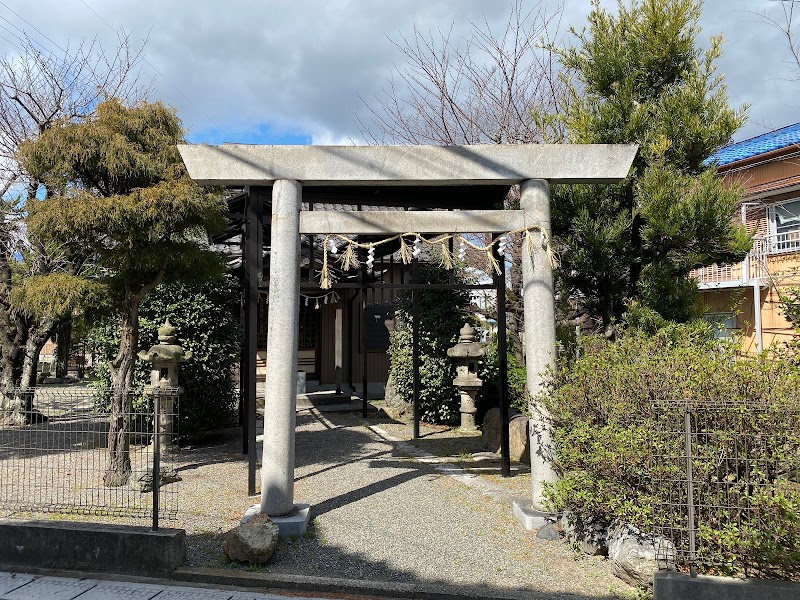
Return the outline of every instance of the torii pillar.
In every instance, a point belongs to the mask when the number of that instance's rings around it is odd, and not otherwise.
[[[265,512],[280,526],[282,535],[300,535],[308,523],[308,506],[293,504],[296,373],[299,309],[300,234],[391,235],[400,232],[498,233],[530,228],[550,233],[549,183],[615,183],[626,178],[638,148],[634,145],[523,145],[330,147],[318,146],[265,146],[226,144],[222,146],[178,145],[190,176],[200,185],[255,186],[273,185],[270,296],[261,504],[251,507],[246,516]],[[345,186],[521,185],[521,211],[468,210],[421,212],[383,211],[353,212],[301,211],[301,183],[306,186]],[[543,246],[522,254],[528,392],[534,397],[544,386],[543,376],[555,362],[555,320],[552,267]],[[534,402],[531,421],[532,502],[515,503],[514,512],[529,529],[545,524],[550,516],[542,512],[544,485],[555,480],[548,414]]]
[[[550,417],[545,407],[534,399],[545,387],[547,374],[554,372],[556,335],[555,328],[555,308],[553,274],[552,266],[545,250],[543,234],[532,234],[541,241],[532,253],[523,250],[521,259],[523,286],[525,349],[526,385],[530,400],[529,407],[529,431],[531,460],[532,508],[539,511],[544,510],[544,492],[546,484],[556,483],[557,478],[552,466],[554,457],[551,436]],[[528,180],[521,183],[520,207],[523,212],[526,227],[537,226],[550,238],[551,232],[549,183],[545,180]]]
[[[278,180],[273,183],[272,202],[270,269],[270,281],[281,283],[269,286],[268,332],[265,389],[264,440],[263,444],[260,512],[269,516],[280,526],[282,535],[298,535],[305,531],[308,521],[308,505],[295,506],[293,502],[295,458],[295,444],[299,307],[300,260],[301,254],[299,226],[302,197],[302,185],[296,180]]]

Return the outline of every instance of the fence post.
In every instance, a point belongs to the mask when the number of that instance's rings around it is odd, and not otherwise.
[[[152,472],[153,470],[152,483],[153,487],[152,494],[152,530],[157,531],[159,527],[160,462],[161,415],[160,388],[156,385],[153,389],[154,397],[154,408],[153,463]]]
[[[694,501],[693,468],[692,463],[692,438],[691,412],[688,398],[686,399],[684,409],[685,433],[686,464],[687,486],[687,500],[688,524],[690,577],[697,577],[696,566],[695,510]]]

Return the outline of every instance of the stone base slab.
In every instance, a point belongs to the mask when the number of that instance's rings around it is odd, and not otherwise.
[[[152,576],[164,575],[183,564],[186,554],[186,535],[184,530],[172,529],[161,529],[154,531],[145,527],[106,525],[90,523],[50,521],[46,522],[0,519],[0,564],[11,566],[108,572]]]
[[[269,518],[280,528],[280,537],[298,537],[304,534],[307,530],[310,518],[310,504],[295,504],[293,512],[286,516],[274,517]],[[261,513],[261,504],[255,504],[248,509],[240,522],[244,523],[254,516]]]
[[[773,581],[748,579],[744,580],[725,577],[700,576],[693,578],[685,574],[670,572],[661,572],[654,575],[654,600],[787,600],[800,598],[800,583],[789,581]]]
[[[512,511],[514,515],[523,525],[529,531],[539,530],[547,525],[556,523],[559,517],[558,514],[535,510],[530,502],[522,499],[517,499],[512,502]]]

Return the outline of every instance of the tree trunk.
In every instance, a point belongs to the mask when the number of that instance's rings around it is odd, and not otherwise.
[[[123,313],[120,328],[121,339],[118,356],[110,363],[112,386],[111,411],[108,441],[109,463],[104,478],[105,485],[111,487],[121,486],[127,484],[131,471],[129,430],[131,407],[130,391],[132,386],[135,358],[138,342],[138,301],[132,306],[128,306]]]
[[[0,424],[23,425],[28,424],[36,420],[32,411],[32,394],[20,393],[18,389],[22,372],[23,352],[28,331],[27,324],[18,315],[16,318],[8,314],[4,307],[0,307],[3,330],[0,336],[0,344],[2,348],[2,362],[0,366]]]
[[[55,328],[55,323],[53,319],[46,318],[38,323],[32,323],[28,330],[28,336],[25,347],[20,382],[20,387],[25,388],[32,388],[36,387],[36,379],[38,367],[38,362],[41,351],[45,344],[52,334]]]
[[[8,253],[0,251],[0,386],[5,389],[15,386],[18,382],[19,368],[21,364],[21,349],[24,343],[27,332],[25,328],[21,327],[24,323],[20,316],[13,313],[10,303],[10,297],[12,285],[12,276]]]
[[[56,367],[56,377],[61,378],[66,377],[68,373],[68,366],[71,347],[72,329],[72,323],[71,319],[67,319],[58,325],[58,330],[57,356]]]
[[[632,218],[631,233],[631,251],[634,258],[630,265],[630,269],[627,294],[629,299],[638,297],[638,283],[641,277],[643,268],[642,247],[643,242],[642,237],[642,230],[644,226],[644,220],[639,213],[635,213]]]
[[[35,391],[37,366],[39,353],[47,340],[53,328],[53,320],[45,320],[41,325],[27,324],[23,329],[28,333],[22,356],[21,375],[17,386],[4,388],[0,397],[0,423],[16,425],[26,425],[46,421],[47,417],[34,407],[33,402]]]
[[[17,386],[20,381],[22,369],[23,351],[27,334],[27,328],[17,319],[12,318],[3,319],[2,343],[2,363],[0,366],[0,386],[5,389]]]

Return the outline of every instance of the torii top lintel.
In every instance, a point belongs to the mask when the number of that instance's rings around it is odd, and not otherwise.
[[[267,185],[281,179],[298,181],[305,185],[396,185],[401,186],[446,185],[514,184],[527,179],[545,179],[552,183],[613,183],[626,178],[638,148],[638,145],[597,145],[557,144],[434,146],[281,146],[226,144],[217,146],[180,144],[178,148],[191,177],[199,184],[228,186]]]

